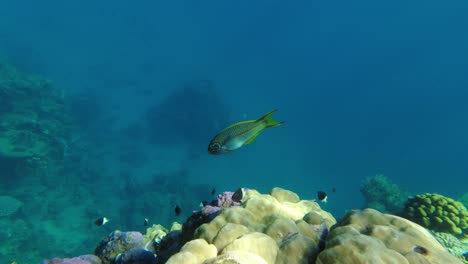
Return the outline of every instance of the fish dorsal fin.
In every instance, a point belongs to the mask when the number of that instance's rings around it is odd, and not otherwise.
[[[237,126],[250,123],[257,121],[255,120],[246,120],[248,121],[243,121],[235,123],[229,126],[222,130],[219,134],[220,134],[236,126]]]
[[[254,122],[257,120],[246,120],[248,121],[244,121],[238,122],[227,127],[226,129],[228,129],[234,126],[245,124]]]

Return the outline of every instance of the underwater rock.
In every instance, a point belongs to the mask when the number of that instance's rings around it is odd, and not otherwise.
[[[425,193],[409,198],[402,213],[403,217],[419,224],[433,231],[449,233],[461,239],[468,239],[468,211],[463,204],[448,197],[433,193]]]
[[[82,256],[71,258],[56,258],[49,260],[45,260],[40,264],[100,264],[102,263],[100,259],[96,256],[92,255],[82,255]]]
[[[156,263],[156,259],[155,255],[151,252],[142,248],[133,248],[128,251],[124,253],[117,255],[113,263],[118,264],[154,264]]]
[[[350,212],[339,221],[330,231],[326,239],[326,246],[324,250],[318,254],[317,263],[321,264],[342,263],[381,263],[396,264],[400,263],[404,264],[413,263],[461,263],[457,258],[448,253],[444,247],[440,245],[428,230],[406,219],[392,215],[384,214],[372,209],[366,209],[364,210],[354,210]]]
[[[11,196],[0,196],[0,217],[4,217],[9,216],[15,213],[23,206],[23,202],[22,202],[15,198]]]
[[[141,248],[145,247],[143,235],[138,232],[123,232],[116,230],[111,233],[105,238],[103,239],[95,250],[95,255],[101,259],[104,264],[109,264],[113,262],[117,255],[124,253],[134,248]]]

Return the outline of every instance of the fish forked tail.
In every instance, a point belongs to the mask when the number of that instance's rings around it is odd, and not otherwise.
[[[276,121],[273,116],[273,113],[277,111],[277,109],[274,109],[266,114],[260,118],[259,117],[258,121],[263,122],[265,122],[266,125],[265,128],[269,128],[278,126],[284,123],[284,121],[280,122]]]

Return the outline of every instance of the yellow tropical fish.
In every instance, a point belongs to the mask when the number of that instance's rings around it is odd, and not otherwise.
[[[276,110],[273,110],[260,118],[256,120],[251,120],[239,122],[232,125],[226,128],[216,135],[211,141],[208,146],[208,152],[215,155],[228,153],[237,149],[243,146],[243,145],[252,143],[255,139],[264,129],[281,125],[281,124],[285,122],[279,122],[274,119],[272,115]]]

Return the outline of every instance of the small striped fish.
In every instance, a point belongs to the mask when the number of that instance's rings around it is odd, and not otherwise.
[[[208,146],[208,152],[215,155],[228,153],[237,149],[243,146],[243,145],[252,143],[255,139],[264,129],[281,125],[281,124],[285,122],[279,122],[274,119],[272,115],[276,110],[273,110],[260,118],[256,120],[251,120],[239,122],[232,125],[226,128],[216,135],[211,141]]]

